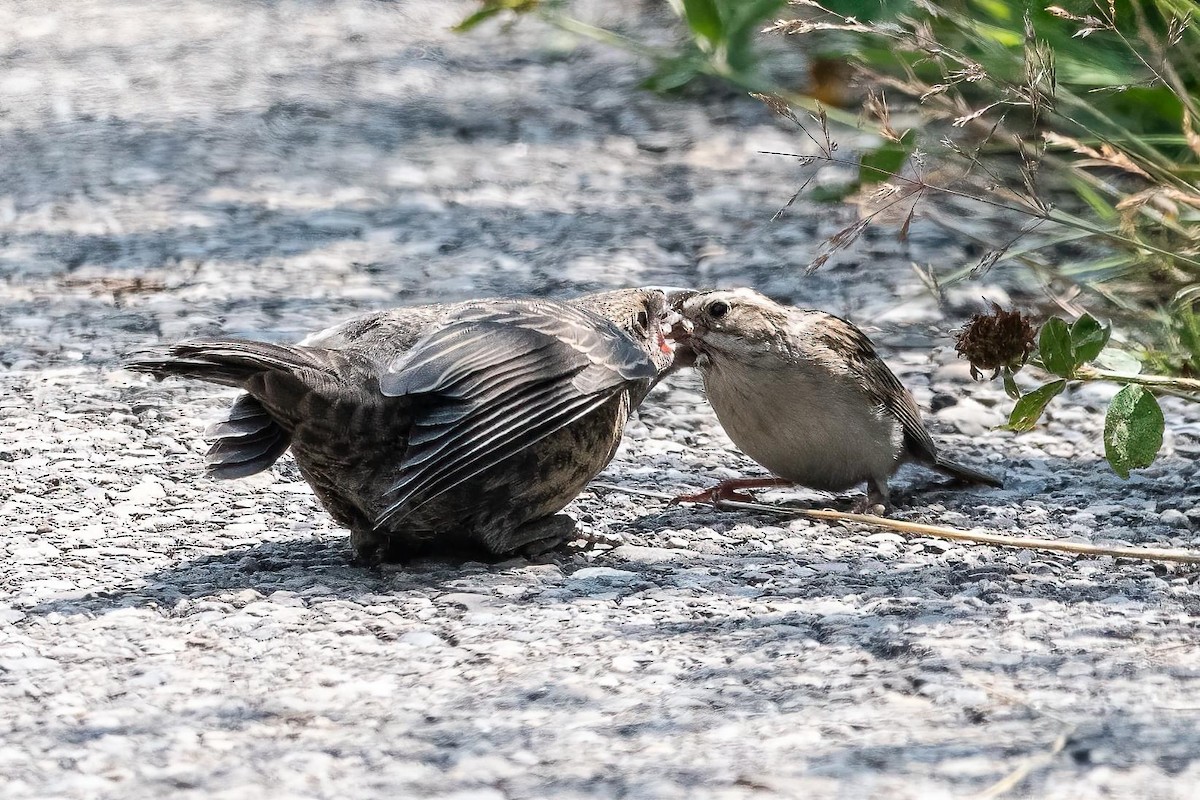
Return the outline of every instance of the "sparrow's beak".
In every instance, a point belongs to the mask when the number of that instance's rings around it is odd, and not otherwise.
[[[663,329],[666,333],[667,338],[678,341],[688,338],[692,335],[694,328],[693,323],[677,312],[672,311],[664,319]]]
[[[667,333],[667,337],[679,342],[686,338],[690,338],[695,335],[696,330],[696,326],[690,319],[686,319],[683,314],[675,313],[671,327],[663,326]]]
[[[694,327],[693,322],[676,313],[677,320],[666,332],[666,336],[670,340],[674,355],[672,368],[677,369],[682,367],[693,366],[696,360],[697,352],[694,346],[698,343],[694,336]]]

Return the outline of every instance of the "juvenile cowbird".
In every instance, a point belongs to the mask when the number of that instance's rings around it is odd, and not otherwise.
[[[364,561],[397,560],[428,553],[459,555],[530,553],[548,549],[572,537],[575,521],[560,512],[614,456],[627,418],[672,363],[674,349],[664,335],[678,318],[659,289],[630,289],[584,296],[569,302],[542,300],[492,300],[403,308],[363,315],[292,345],[233,339],[191,340],[139,358],[126,366],[158,377],[180,376],[243,389],[224,420],[209,428],[208,472],[218,478],[240,477],[267,469],[289,446],[302,473],[334,520],[351,530],[351,544]]]
[[[1001,480],[942,457],[925,427],[914,399],[878,355],[868,337],[850,322],[827,313],[784,306],[750,289],[698,292],[679,303],[688,332],[680,336],[680,354],[691,350],[710,402],[730,439],[746,454],[779,477],[728,480],[700,494],[680,497],[676,500],[753,499],[736,490],[794,484],[826,491],[841,491],[866,481],[869,490],[862,509],[886,508],[889,500],[888,479],[904,462],[918,462],[962,481],[1000,487]]]

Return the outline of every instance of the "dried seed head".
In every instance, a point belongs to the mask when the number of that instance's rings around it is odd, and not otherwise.
[[[1004,366],[1017,370],[1026,363],[1030,355],[1036,348],[1037,328],[1018,310],[1007,311],[992,302],[992,312],[988,314],[977,314],[957,333],[955,348],[960,357],[967,359],[971,365],[971,376],[979,381],[985,371],[992,370],[991,378],[995,378]]]

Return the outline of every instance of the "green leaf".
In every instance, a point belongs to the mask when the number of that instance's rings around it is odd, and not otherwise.
[[[1162,444],[1164,428],[1164,417],[1156,399],[1153,394],[1141,386],[1129,384],[1122,389],[1112,398],[1105,420],[1104,440],[1106,457],[1115,472],[1124,479],[1128,479],[1131,469],[1146,467],[1153,463]]]
[[[840,202],[856,192],[861,186],[856,182],[841,183],[818,186],[809,190],[807,197],[815,202],[822,203],[831,203]]]
[[[902,137],[900,142],[887,141],[874,150],[863,153],[860,159],[859,184],[868,185],[884,182],[890,179],[901,170],[912,152],[915,139],[913,132],[909,129]]]
[[[1068,177],[1074,191],[1096,214],[1102,220],[1108,221],[1116,219],[1118,215],[1116,209],[1091,186],[1082,179],[1073,175]]]
[[[1009,422],[1003,428],[1010,430],[1024,432],[1032,429],[1040,418],[1049,402],[1064,390],[1066,384],[1066,380],[1057,380],[1042,386],[1037,389],[1026,394],[1017,401],[1010,415]]]
[[[1179,335],[1180,342],[1193,365],[1200,366],[1200,315],[1195,312],[1191,304],[1177,306],[1174,312],[1173,326]]]
[[[726,26],[732,36],[738,35],[744,32],[752,32],[766,22],[767,18],[774,14],[786,5],[786,0],[735,0],[731,3],[727,0],[725,10]]]
[[[720,9],[723,21],[726,50],[726,60],[731,71],[749,76],[758,74],[762,59],[754,48],[757,32],[767,24],[772,16],[786,5],[786,0],[721,0]]]
[[[1053,316],[1042,325],[1039,336],[1039,348],[1042,364],[1048,371],[1065,378],[1071,378],[1074,373],[1075,361],[1069,328],[1064,320]]]
[[[486,20],[498,14],[504,10],[501,6],[495,5],[491,5],[473,13],[451,28],[451,31],[457,33],[464,33],[471,30]]]
[[[1135,375],[1141,372],[1142,364],[1136,357],[1125,351],[1112,348],[1106,348],[1095,359],[1096,366],[1115,372]]]
[[[1021,390],[1015,381],[1013,372],[1011,368],[1006,366],[1002,370],[1002,378],[1004,390],[1009,397],[1014,400],[1020,400],[1022,396]]]
[[[466,33],[484,21],[504,11],[508,10],[518,14],[527,13],[537,8],[542,0],[483,0],[480,9],[467,17],[450,29],[456,33]]]
[[[673,91],[690,82],[704,73],[704,66],[707,62],[705,57],[692,48],[691,52],[685,53],[674,58],[661,60],[655,66],[654,74],[642,82],[642,88],[652,91],[665,92]]]
[[[712,45],[716,45],[722,40],[723,26],[715,0],[684,0],[684,5],[686,20],[690,29],[698,36],[706,40]]]
[[[1074,368],[1095,359],[1107,343],[1111,333],[1111,326],[1103,325],[1089,314],[1085,313],[1069,327],[1070,340],[1074,355]]]

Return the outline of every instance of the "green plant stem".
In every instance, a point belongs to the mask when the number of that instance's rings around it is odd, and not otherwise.
[[[561,29],[646,58],[659,59],[664,58],[666,54],[641,42],[600,27],[592,25],[564,14],[552,11],[545,11],[539,15],[545,22]]]
[[[1047,151],[1043,157],[1052,167],[1073,174],[1097,190],[1111,197],[1121,198],[1125,196],[1117,189],[1107,182],[1084,169],[1075,167],[1069,160],[1063,159]],[[1145,216],[1155,223],[1164,227],[1185,239],[1191,239],[1196,238],[1197,232],[1181,224],[1176,220],[1170,218],[1146,204],[1137,209],[1138,213]]]
[[[828,118],[841,124],[854,129],[880,135],[880,128],[869,120],[864,119],[861,115],[838,108],[825,105],[819,101],[809,96],[793,92],[775,91],[774,93],[790,105],[798,107],[814,114],[824,111]]]
[[[1151,375],[1119,372],[1096,367],[1085,364],[1077,367],[1072,377],[1068,379],[1072,384],[1101,381],[1123,384],[1135,384],[1156,390],[1156,392],[1182,398],[1192,402],[1200,402],[1200,380],[1187,378],[1158,375]],[[1061,377],[1046,369],[1039,357],[1035,356],[1028,361],[1030,365],[1046,372],[1056,379]]]
[[[1125,384],[1134,384],[1154,388],[1169,390],[1181,393],[1175,396],[1185,397],[1194,402],[1200,402],[1200,380],[1169,376],[1122,373],[1084,365],[1076,369],[1075,378],[1082,381],[1107,381]]]

